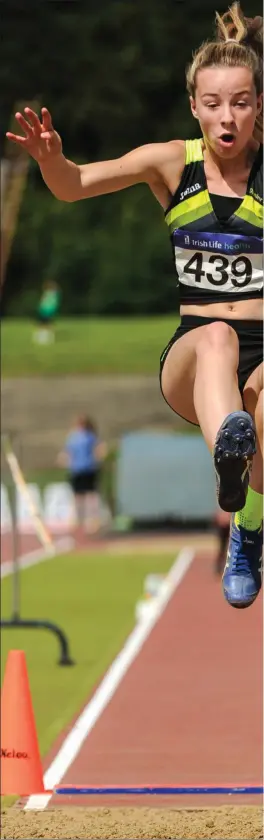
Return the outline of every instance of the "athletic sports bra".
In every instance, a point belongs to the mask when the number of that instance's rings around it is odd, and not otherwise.
[[[204,303],[257,298],[263,295],[263,214],[262,145],[258,151],[250,173],[245,196],[241,199],[209,194],[204,168],[202,140],[186,140],[186,153],[185,164],[180,183],[165,213],[165,220],[169,228],[174,255],[176,271],[180,292],[180,303]]]
[[[213,208],[215,214],[218,220],[222,225],[227,223],[230,217],[238,208],[242,202],[242,198],[222,196],[223,195],[209,193],[210,198]]]

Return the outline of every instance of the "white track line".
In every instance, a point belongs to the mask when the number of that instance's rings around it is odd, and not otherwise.
[[[44,548],[39,548],[20,556],[18,559],[18,563],[19,569],[24,569],[56,556],[61,553],[67,552],[73,549],[75,545],[75,540],[69,536],[54,541],[53,548],[46,549]],[[8,561],[1,564],[1,579],[9,575],[13,572],[13,561]]]
[[[132,663],[137,656],[156,623],[164,611],[169,601],[192,563],[195,553],[194,549],[186,547],[180,551],[170,571],[163,582],[158,596],[151,603],[149,612],[138,622],[121,650],[106,673],[95,693],[82,712],[64,741],[57,755],[44,775],[44,786],[47,791],[51,791],[58,785],[79,752],[85,740],[109,702]],[[36,795],[31,795],[24,806],[24,810],[44,810],[51,798],[52,792]]]

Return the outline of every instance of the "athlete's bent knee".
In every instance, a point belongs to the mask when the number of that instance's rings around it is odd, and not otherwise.
[[[256,421],[258,428],[262,433],[263,435],[263,426],[264,412],[263,401],[264,397],[264,393],[263,389],[262,389],[259,395],[256,408],[256,413],[255,411],[256,417]]]
[[[197,343],[197,354],[209,351],[215,350],[217,351],[230,350],[237,354],[239,347],[238,338],[234,329],[224,321],[217,322],[213,322],[205,326],[201,330],[199,340]]]

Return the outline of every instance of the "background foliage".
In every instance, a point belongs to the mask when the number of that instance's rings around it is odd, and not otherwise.
[[[27,102],[35,98],[52,111],[54,124],[62,137],[65,155],[78,163],[116,157],[134,147],[145,143],[197,136],[197,123],[191,118],[185,86],[185,67],[194,49],[213,32],[214,1],[185,0],[102,0],[83,3],[78,0],[68,0],[20,3],[1,2],[1,51],[0,82],[3,122],[1,156],[10,153],[4,135],[19,100]],[[161,210],[146,187],[141,186],[113,195],[68,205],[57,201],[49,192],[43,182],[36,164],[32,161],[22,204],[3,295],[3,315],[33,315],[42,282],[48,278],[55,279],[62,286],[62,313],[67,314],[134,314],[164,313],[177,310],[177,293],[168,235]],[[249,15],[260,14],[260,2],[250,0]],[[223,13],[227,4],[219,0],[216,7]]]

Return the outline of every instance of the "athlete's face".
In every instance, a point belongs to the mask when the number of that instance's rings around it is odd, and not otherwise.
[[[256,117],[261,112],[262,102],[261,96],[257,97],[256,90],[251,70],[246,67],[208,67],[197,71],[195,98],[190,97],[191,109],[194,117],[198,118],[204,137],[218,156],[229,159],[235,157],[245,147],[252,136]]]

